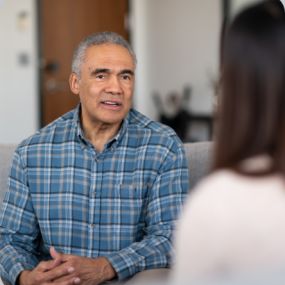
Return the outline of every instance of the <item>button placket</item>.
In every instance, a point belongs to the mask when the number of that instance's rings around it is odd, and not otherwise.
[[[88,224],[89,232],[89,239],[88,246],[89,244],[89,248],[91,251],[93,247],[94,231],[95,225],[94,221],[95,207],[96,187],[97,167],[97,158],[95,153],[93,161],[92,162],[90,180],[89,199],[89,226]]]

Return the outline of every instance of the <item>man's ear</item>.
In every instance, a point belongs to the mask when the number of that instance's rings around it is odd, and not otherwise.
[[[73,72],[73,73],[70,74],[69,81],[70,89],[72,92],[73,93],[77,95],[79,94],[79,80],[78,75]]]

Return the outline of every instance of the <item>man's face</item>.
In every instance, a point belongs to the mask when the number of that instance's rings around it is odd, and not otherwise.
[[[70,84],[72,92],[79,95],[82,108],[82,117],[83,125],[94,126],[106,125],[119,126],[131,107],[133,94],[135,77],[134,75],[135,69],[135,65],[132,57],[129,53],[127,49],[119,45],[111,44],[103,44],[90,47],[86,50],[85,59],[81,66],[81,75],[79,77],[73,73],[70,78]]]

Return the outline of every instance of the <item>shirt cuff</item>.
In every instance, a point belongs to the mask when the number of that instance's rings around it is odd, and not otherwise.
[[[10,281],[12,285],[17,285],[17,283],[16,282],[19,275],[24,269],[25,268],[21,265],[23,264],[18,263],[14,265],[13,266],[9,271],[9,281]]]
[[[119,252],[109,255],[106,257],[112,265],[115,270],[120,281],[128,278],[131,277],[138,272],[139,272],[139,269],[135,265],[133,260],[130,256],[129,254],[124,254]],[[141,261],[143,261],[144,257],[140,256]]]

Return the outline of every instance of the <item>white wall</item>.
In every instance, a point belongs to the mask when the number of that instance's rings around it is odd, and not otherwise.
[[[148,24],[148,8],[149,0],[132,0],[130,4],[131,8],[130,17],[130,26],[133,46],[136,53],[138,63],[136,71],[136,79],[135,92],[134,103],[135,107],[143,113],[147,115],[154,116],[155,112],[150,96],[151,92],[151,87],[149,82],[150,78],[150,74],[149,70],[150,66],[149,57],[149,45],[148,34],[150,28]]]
[[[156,109],[153,103],[151,96],[153,92],[159,92],[163,97],[172,91],[182,92],[184,85],[191,85],[192,89],[191,108],[193,112],[206,113],[212,113],[213,91],[211,84],[211,80],[217,76],[219,47],[219,38],[222,15],[221,0],[175,0],[134,0],[131,2],[132,16],[132,21],[133,43],[138,57],[137,84],[135,106],[142,112],[151,117],[156,118]]]
[[[242,9],[247,6],[253,4],[251,3],[256,3],[262,1],[260,0],[231,0],[231,15],[233,16],[237,13]],[[285,0],[280,0],[283,5],[285,6]]]
[[[237,13],[242,9],[247,6],[252,4],[256,2],[256,3],[262,1],[260,0],[232,0],[231,3],[231,16],[233,16]]]
[[[37,77],[36,46],[36,22],[35,24],[36,13],[35,0],[0,0],[0,35],[1,39],[0,54],[0,143],[18,143],[23,139],[31,134],[37,129],[38,115],[37,90]],[[27,58],[27,63],[23,65],[19,64],[21,54]]]

